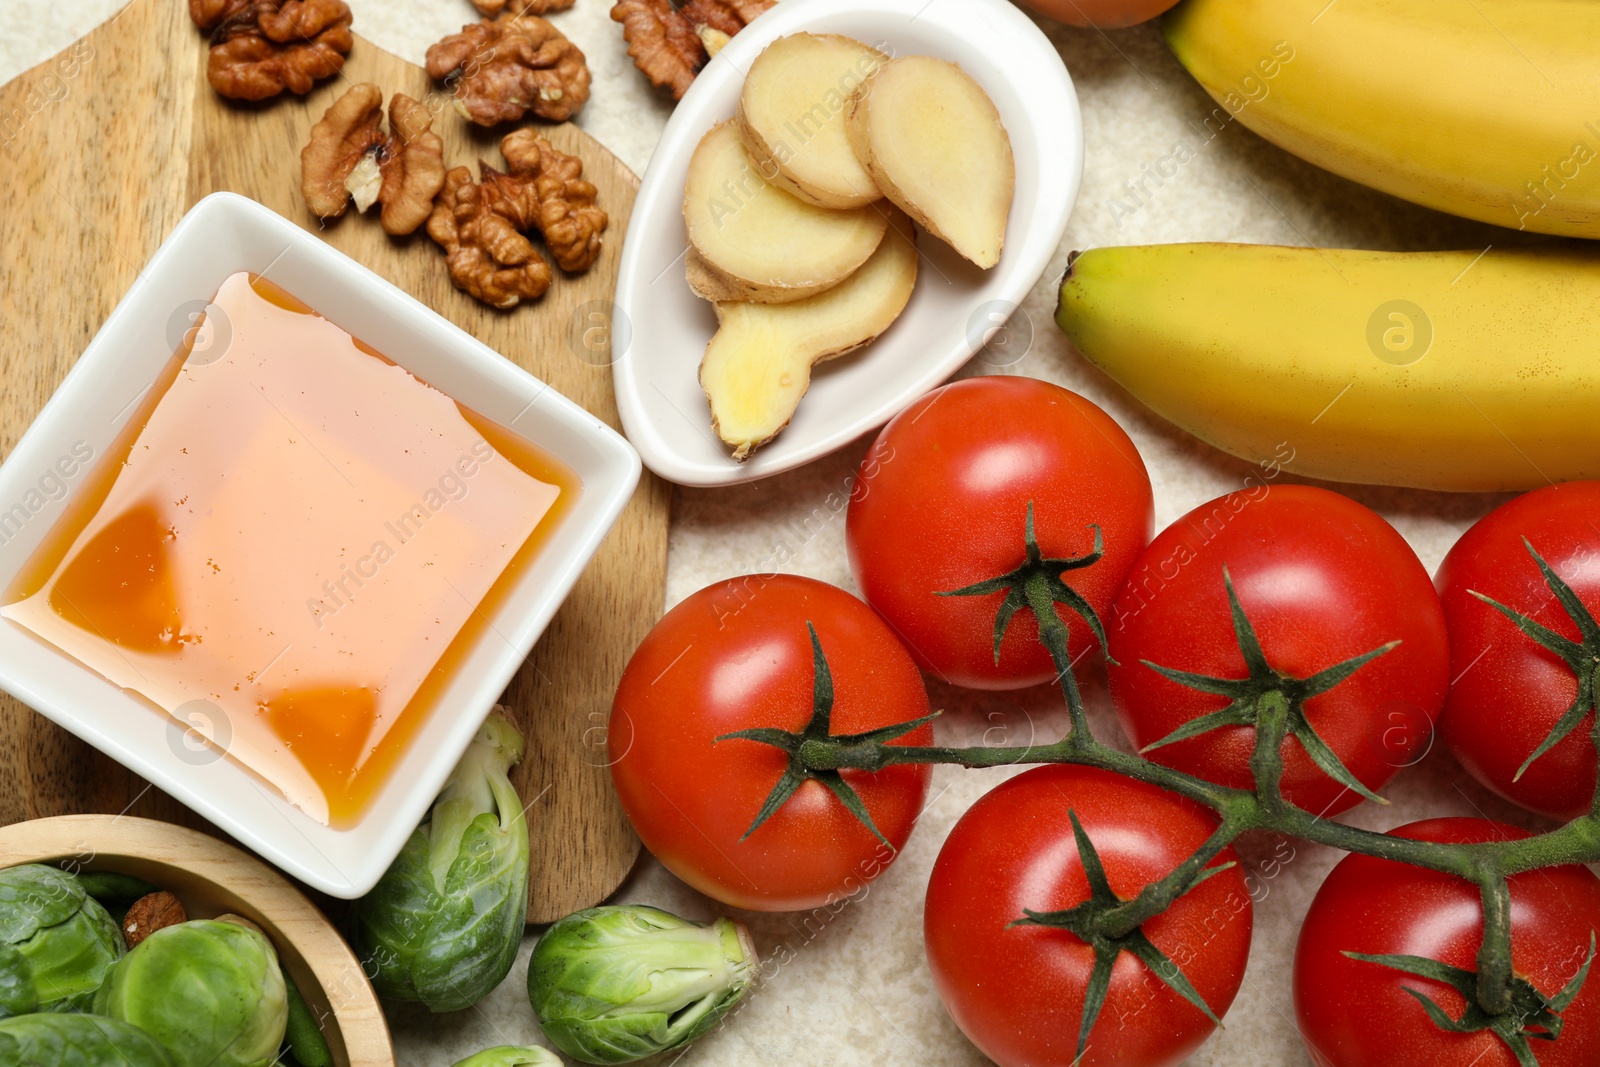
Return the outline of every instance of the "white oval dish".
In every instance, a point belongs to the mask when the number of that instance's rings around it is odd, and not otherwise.
[[[1038,281],[1063,238],[1083,170],[1083,132],[1076,92],[1058,53],[1041,31],[1007,0],[786,0],[748,26],[703,70],[668,123],[645,176],[624,244],[616,297],[620,351],[614,367],[618,403],[626,434],[649,468],[669,481],[694,487],[733,484],[781,473],[826,455],[885,423],[919,396],[956,372],[993,334]],[[808,31],[849,35],[896,55],[926,54],[956,62],[991,94],[1010,135],[1016,160],[1016,194],[1001,262],[987,273],[967,263],[936,238],[920,233],[921,273],[910,304],[897,324],[866,349],[815,367],[811,388],[788,428],[742,463],[734,461],[711,429],[709,409],[698,380],[698,364],[717,325],[712,306],[691,293],[683,276],[687,238],[680,205],[690,157],[707,129],[734,115],[745,73],[762,50],[779,36]]]

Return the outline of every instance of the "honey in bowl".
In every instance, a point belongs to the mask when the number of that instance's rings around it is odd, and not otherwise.
[[[267,280],[241,272],[229,278],[94,474],[82,500],[54,527],[10,591],[0,613],[196,731],[238,761],[318,821],[340,828],[358,822],[431,712],[456,663],[484,632],[498,598],[528,565],[577,498],[580,482],[565,466],[420,380]]]

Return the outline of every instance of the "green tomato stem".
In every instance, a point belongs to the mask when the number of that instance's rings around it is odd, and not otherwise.
[[[1591,744],[1600,754],[1600,662],[1597,662],[1590,677],[1590,699],[1593,722],[1591,729]],[[1590,819],[1600,824],[1600,778],[1597,778],[1596,788],[1591,800]]]
[[[1487,872],[1480,881],[1483,915],[1483,938],[1478,957],[1477,999],[1481,1007],[1490,1014],[1502,1014],[1511,1007],[1511,983],[1513,976],[1511,948],[1511,903],[1509,882],[1504,875]]]
[[[1361,829],[1303,810],[1283,795],[1283,745],[1292,734],[1327,774],[1370,799],[1378,797],[1348,771],[1304,719],[1303,700],[1336,686],[1364,664],[1396,647],[1395,641],[1300,680],[1272,671],[1224,568],[1235,631],[1251,675],[1243,680],[1214,679],[1148,664],[1173,680],[1234,698],[1228,710],[1256,730],[1250,761],[1254,789],[1225,787],[1107,746],[1093,737],[1073,669],[1068,627],[1055,610],[1059,602],[1081,615],[1104,647],[1104,631],[1092,608],[1061,580],[1065,571],[1097,563],[1104,549],[1098,526],[1092,553],[1072,559],[1045,559],[1036,540],[1031,503],[1025,529],[1026,561],[1013,572],[940,595],[985,596],[1006,592],[998,610],[993,647],[997,662],[1006,626],[1022,606],[1032,610],[1070,716],[1070,732],[1053,744],[1018,747],[905,746],[891,743],[915,724],[848,737],[835,737],[826,728],[764,741],[792,754],[792,774],[834,773],[846,769],[874,772],[904,764],[948,764],[974,768],[1061,763],[1098,768],[1160,787],[1210,808],[1220,817],[1216,830],[1190,857],[1128,901],[1089,901],[1066,913],[1030,914],[1020,921],[1065,925],[1108,944],[1143,936],[1138,928],[1219,869],[1211,864],[1242,832],[1266,830],[1355,853],[1449,874],[1476,885],[1483,903],[1483,936],[1475,978],[1476,1024],[1446,1020],[1451,1028],[1494,1029],[1521,1058],[1527,1045],[1520,1018],[1531,1010],[1558,1032],[1559,1017],[1587,976],[1587,967],[1558,995],[1538,991],[1513,972],[1511,946],[1511,876],[1554,865],[1600,863],[1600,781],[1587,814],[1558,829],[1528,838],[1467,844],[1415,840]],[[1524,634],[1568,661],[1579,681],[1579,699],[1528,763],[1538,758],[1577,725],[1583,713],[1595,714],[1590,740],[1600,753],[1600,624],[1531,546],[1527,546],[1549,586],[1584,638],[1577,643],[1486,597],[1479,597],[1508,617]],[[1377,962],[1418,973],[1450,970],[1471,997],[1473,973],[1410,957],[1372,957]]]
[[[1085,710],[1077,684],[1068,647],[1069,629],[1054,609],[1054,601],[1046,581],[1040,574],[1025,580],[1024,591],[1028,605],[1037,619],[1040,639],[1048,650],[1058,673],[1058,683],[1062,689],[1071,716],[1072,728],[1066,739],[1073,747],[1091,738]]]
[[[1264,805],[1276,811],[1288,806],[1280,791],[1283,771],[1282,745],[1288,729],[1289,704],[1281,690],[1271,690],[1257,701],[1257,723],[1250,765],[1256,786],[1257,796]]]
[[[1201,847],[1165,877],[1148,885],[1134,898],[1107,913],[1102,920],[1106,934],[1114,938],[1126,937],[1146,921],[1163,912],[1204,878],[1210,865],[1236,838],[1239,831],[1225,820]]]
[[[1485,901],[1485,941],[1480,957],[1479,1001],[1485,1012],[1503,1012],[1510,999],[1509,876],[1551,865],[1600,862],[1600,788],[1596,789],[1595,812],[1554,831],[1523,840],[1460,844],[1414,840],[1366,830],[1312,814],[1289,803],[1281,793],[1283,745],[1289,702],[1276,690],[1263,696],[1251,764],[1256,791],[1227,788],[1107,746],[1092,737],[1065,641],[1066,626],[1048,609],[1040,627],[1041,641],[1052,655],[1062,696],[1073,713],[1072,732],[1054,744],[1023,747],[973,747],[907,746],[872,743],[843,746],[812,744],[804,753],[809,767],[874,771],[901,764],[952,764],[974,769],[1033,764],[1069,764],[1103,769],[1166,789],[1211,808],[1222,818],[1217,831],[1194,855],[1108,916],[1108,934],[1124,934],[1165,909],[1191,889],[1215,857],[1246,830],[1270,830],[1331,847],[1455,875],[1478,885]]]

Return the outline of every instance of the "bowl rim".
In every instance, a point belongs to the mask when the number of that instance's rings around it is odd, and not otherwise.
[[[619,334],[626,328],[628,342],[614,362],[614,385],[624,430],[651,471],[676,484],[700,488],[738,484],[776,475],[814,461],[881,427],[916,399],[953,375],[997,334],[1045,272],[1061,244],[1080,189],[1084,160],[1084,130],[1076,89],[1057,49],[1034,21],[1008,0],[808,0],[804,3],[778,4],[744,29],[702,70],[666,125],[642,181],[623,247],[615,300]],[[975,34],[1004,47],[1004,61],[985,62],[983,71],[961,64],[981,82],[999,78],[1019,87],[1029,139],[1040,147],[1038,211],[1024,221],[1014,210],[1005,253],[995,271],[1004,271],[1004,292],[979,298],[974,313],[989,310],[941,355],[924,359],[893,393],[863,415],[816,430],[812,439],[801,439],[793,425],[741,464],[724,454],[715,461],[685,452],[657,427],[659,423],[693,418],[665,400],[658,404],[645,394],[654,384],[648,369],[660,361],[641,352],[648,344],[648,332],[639,327],[639,295],[680,263],[682,255],[664,271],[644,261],[661,213],[680,211],[681,173],[696,142],[712,125],[732,116],[719,112],[714,101],[738,85],[760,51],[778,37],[799,32],[840,32],[837,22],[872,17],[895,18],[933,28],[951,40],[953,51],[980,51],[966,39]],[[701,303],[684,284],[681,299]]]
[[[66,859],[75,871],[116,870],[145,877],[117,863],[126,860],[150,874],[154,868],[172,869],[188,880],[198,880],[233,898],[227,906],[268,932],[282,962],[316,1014],[334,1020],[333,1034],[324,1029],[336,1062],[346,1067],[395,1067],[396,1059],[386,1017],[356,955],[329,919],[293,884],[258,858],[229,843],[180,825],[131,816],[63,815],[0,826],[0,869],[28,863],[56,864]],[[316,938],[315,952],[306,952],[306,938]],[[316,984],[309,992],[307,978]]]
[[[75,412],[113,404],[103,398],[114,386],[152,382],[142,361],[154,361],[151,321],[210,292],[174,291],[185,272],[224,276],[238,270],[269,271],[270,248],[292,269],[329,285],[315,308],[360,338],[365,331],[349,319],[383,322],[385,332],[406,331],[410,351],[386,354],[415,373],[428,360],[458,376],[458,388],[493,396],[508,411],[534,412],[537,417],[521,429],[478,402],[471,406],[578,469],[584,487],[555,536],[514,588],[468,653],[476,670],[463,669],[448,686],[447,698],[466,688],[469,696],[425,721],[361,821],[337,831],[302,811],[237,761],[217,757],[203,765],[181,759],[171,738],[117,719],[131,707],[155,714],[95,671],[9,620],[0,620],[0,687],[173,796],[239,841],[303,882],[334,897],[357,898],[373,887],[423,817],[443,783],[633,494],[643,467],[629,442],[601,420],[376,273],[254,200],[224,191],[202,198],[174,227],[0,466],[0,500],[18,499],[83,428]],[[6,586],[59,518],[59,511],[0,543],[0,588]],[[89,479],[79,478],[54,507],[69,507]],[[132,403],[109,426],[112,435],[132,417]],[[185,732],[178,718],[168,716],[167,731]],[[549,447],[552,437],[567,443],[568,451]],[[229,239],[238,250],[217,250]]]

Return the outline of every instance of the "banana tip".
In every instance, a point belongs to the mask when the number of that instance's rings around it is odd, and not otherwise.
[[[1065,287],[1072,277],[1075,264],[1082,253],[1078,249],[1069,252],[1065,269],[1057,287],[1058,301],[1056,314],[1059,321],[1065,298]]]
[[[1082,254],[1082,250],[1071,250],[1068,256],[1065,270],[1061,279],[1063,284],[1071,278],[1075,263]]]

